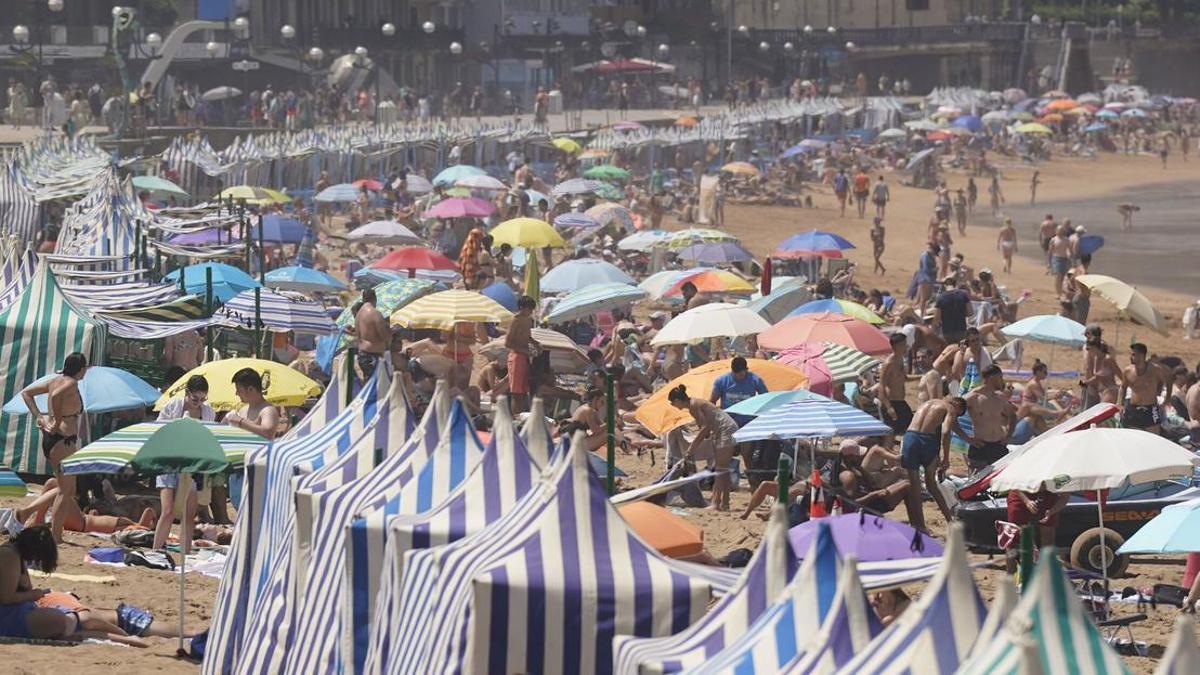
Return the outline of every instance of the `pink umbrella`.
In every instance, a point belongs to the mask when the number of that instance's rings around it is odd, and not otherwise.
[[[379,192],[383,190],[383,184],[377,180],[366,178],[362,178],[357,180],[353,181],[353,185],[360,188],[365,185],[370,191]]]
[[[832,396],[833,377],[823,357],[824,345],[803,344],[780,353],[776,360],[781,363],[801,370],[809,379],[808,391],[828,397]]]
[[[492,214],[496,206],[486,199],[474,197],[456,197],[446,199],[438,203],[424,213],[425,217],[434,218],[483,218]]]
[[[788,317],[758,335],[758,341],[761,348],[779,352],[807,343],[832,342],[850,347],[871,355],[889,354],[891,350],[887,336],[867,322],[844,315],[826,312]]]

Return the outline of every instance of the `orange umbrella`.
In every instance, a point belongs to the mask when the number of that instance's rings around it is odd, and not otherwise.
[[[1051,111],[1061,112],[1079,107],[1078,103],[1072,99],[1068,98],[1060,98],[1051,101],[1046,104],[1045,108]]]
[[[824,312],[788,317],[758,335],[758,343],[761,348],[773,351],[782,351],[802,344],[831,342],[853,348],[870,355],[881,355],[890,353],[891,349],[888,338],[879,329],[864,321],[840,314]]]
[[[686,558],[698,555],[704,552],[703,529],[675,515],[664,508],[645,501],[640,501],[619,506],[618,510],[633,530],[644,540],[665,556],[673,558]]]
[[[1058,113],[1048,113],[1040,118],[1038,121],[1044,124],[1053,123],[1059,123],[1063,121],[1063,115]]]
[[[676,126],[689,127],[693,127],[699,124],[699,121],[694,117],[689,116],[685,116],[677,119],[674,123]]]
[[[682,286],[690,281],[700,293],[752,293],[754,289],[749,283],[740,277],[730,272],[722,270],[710,270],[681,279],[664,294],[665,297],[672,297],[680,295]]]
[[[709,363],[691,370],[660,388],[640,405],[635,412],[636,419],[654,434],[661,434],[693,420],[689,412],[672,407],[667,399],[670,390],[681,384],[686,385],[689,395],[698,398],[708,398],[712,390],[713,382],[722,375],[729,372],[729,361],[723,360]],[[802,388],[808,384],[808,378],[801,370],[778,362],[759,359],[747,359],[749,370],[762,378],[769,391],[784,391]]]

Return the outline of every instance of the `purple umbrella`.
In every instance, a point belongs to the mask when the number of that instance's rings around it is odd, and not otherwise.
[[[867,514],[846,514],[822,518],[815,518],[789,529],[789,540],[798,558],[803,558],[810,549],[818,531],[818,523],[828,523],[838,550],[843,556],[854,555],[859,562],[864,562],[939,557],[943,555],[943,547],[933,538],[923,534],[917,536],[917,531],[907,524],[881,517]]]
[[[227,244],[232,243],[231,239],[236,238],[237,234],[233,232],[222,232],[223,228],[215,227],[176,235],[170,238],[169,242],[173,244],[196,245],[210,245],[218,243],[218,236],[221,243]]]
[[[483,218],[489,216],[495,210],[495,206],[487,200],[474,197],[467,197],[463,198],[448,198],[438,203],[426,211],[424,216],[428,218]]]
[[[740,262],[751,260],[754,258],[753,254],[738,243],[726,241],[694,244],[677,251],[676,254],[679,258],[709,264],[716,264]]]

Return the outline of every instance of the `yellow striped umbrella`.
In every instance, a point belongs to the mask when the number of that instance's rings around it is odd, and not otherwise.
[[[675,232],[670,239],[666,240],[665,245],[670,248],[684,248],[694,244],[726,241],[739,242],[738,238],[733,234],[716,229],[706,228],[688,228]]]
[[[513,247],[536,248],[565,246],[566,242],[554,228],[544,221],[527,217],[509,219],[490,230],[496,247],[506,243]]]
[[[391,317],[391,323],[412,329],[426,329],[453,330],[455,323],[476,322],[502,323],[512,318],[513,314],[493,300],[477,292],[461,290],[448,290],[429,295],[414,301],[393,313]]]
[[[248,204],[255,205],[265,205],[277,203],[288,203],[292,201],[290,197],[278,191],[255,186],[241,185],[227,188],[217,195],[217,199],[221,200],[232,199],[236,201],[244,201]]]

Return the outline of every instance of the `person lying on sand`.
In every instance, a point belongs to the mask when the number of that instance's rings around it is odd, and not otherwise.
[[[74,499],[64,501],[63,507],[65,511],[64,529],[75,532],[98,532],[110,534],[124,528],[135,525],[146,527],[153,527],[157,518],[155,511],[149,508],[144,509],[138,522],[121,516],[102,514],[94,507],[84,514]],[[59,493],[56,479],[50,477],[44,485],[42,493],[26,506],[16,509],[15,516],[28,527],[39,525],[45,522],[46,515]]]

